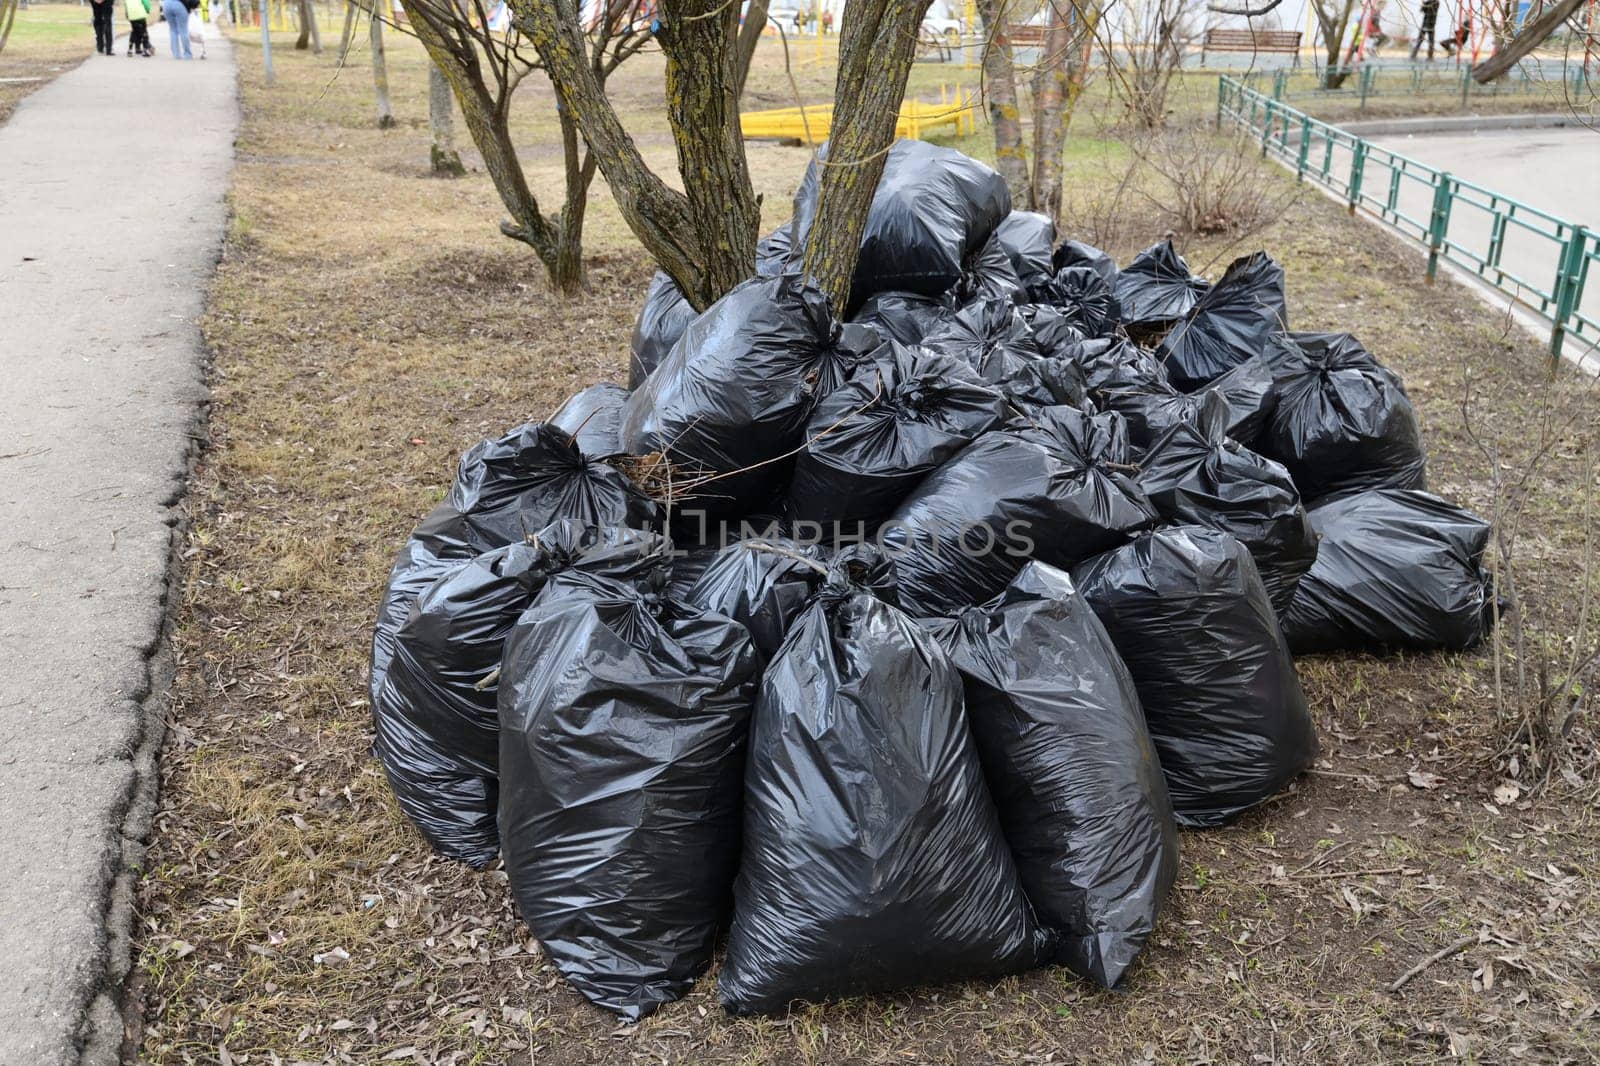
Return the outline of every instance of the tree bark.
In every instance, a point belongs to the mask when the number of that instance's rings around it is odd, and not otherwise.
[[[313,55],[320,56],[323,50],[320,34],[320,27],[317,20],[314,0],[303,0],[303,12],[310,29],[310,42]]]
[[[299,23],[299,32],[294,46],[295,50],[307,50],[310,46],[311,33],[314,19],[310,11],[310,0],[299,0],[297,8]]]
[[[345,15],[339,51],[339,61],[342,65],[347,59],[349,51],[353,41],[355,22],[359,9],[354,0],[347,0]]]
[[[853,275],[872,197],[882,173],[887,152],[894,139],[897,117],[916,50],[920,25],[931,0],[851,0],[843,12],[834,108],[827,157],[822,163],[817,209],[805,252],[805,269],[842,314],[848,306]]]
[[[747,81],[751,62],[767,22],[768,0],[750,0],[736,39],[735,97],[741,100]]]
[[[986,39],[982,62],[985,100],[995,141],[996,167],[1010,191],[1014,205],[1021,207],[1032,202],[1029,169],[1023,139],[1017,89],[1014,52],[1008,37],[1009,21],[1004,0],[978,0],[977,8],[984,26]]]
[[[263,59],[263,65],[264,83],[269,86],[273,84],[275,79],[271,53],[271,41],[270,37],[268,0],[258,0],[258,9]]]
[[[18,0],[0,0],[0,52],[3,52],[10,35],[14,23]]]
[[[384,18],[379,6],[388,0],[373,0],[369,37],[375,88],[378,129],[389,129],[396,125],[390,99],[383,35]]]
[[[1040,65],[1041,77],[1034,100],[1034,167],[1028,207],[1055,220],[1059,217],[1063,191],[1062,164],[1070,112],[1067,107],[1069,96],[1069,64],[1074,51],[1075,23],[1056,5],[1052,4],[1045,34]]]
[[[1479,84],[1486,84],[1504,75],[1532,50],[1557,31],[1585,0],[1560,0],[1529,23],[1501,50],[1472,69],[1472,76]]]
[[[459,177],[466,173],[455,145],[453,103],[450,85],[436,62],[429,67],[429,111],[431,142],[430,157],[432,174],[443,177]]]
[[[572,0],[511,0],[520,30],[534,43],[564,110],[573,117],[631,230],[697,310],[703,310],[732,286],[726,279],[740,280],[753,270],[756,221],[752,215],[727,223],[749,225],[748,240],[728,241],[734,247],[719,247],[696,231],[696,212],[686,195],[671,188],[648,168],[605,94],[603,82],[587,58],[581,25]],[[745,175],[746,188],[721,195],[754,205],[753,193],[749,193],[741,142],[737,166],[714,166],[717,170]],[[699,131],[696,143],[725,144],[722,130]],[[703,63],[703,70],[709,77],[726,73],[726,61]],[[694,161],[683,175],[686,186],[704,180]],[[683,77],[682,59],[668,56],[669,70],[676,69],[675,77]],[[681,100],[669,110],[678,116],[690,111]],[[725,28],[717,48],[724,58],[728,50]],[[723,81],[722,95],[731,96],[731,81]],[[715,92],[711,86],[700,86],[697,96]],[[736,107],[724,103],[736,121]]]
[[[1347,73],[1338,73],[1341,47],[1355,4],[1355,0],[1312,0],[1313,11],[1319,26],[1327,56],[1327,63],[1324,73],[1324,86],[1329,89],[1337,89],[1347,77]]]
[[[656,35],[666,57],[665,81],[668,119],[673,132],[691,220],[706,252],[700,293],[709,303],[754,274],[760,215],[748,169],[740,123],[734,49],[738,4],[723,0],[661,0],[662,23]]]

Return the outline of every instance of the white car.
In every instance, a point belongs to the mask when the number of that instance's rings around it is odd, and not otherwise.
[[[921,26],[921,33],[924,39],[930,39],[952,48],[960,47],[965,28],[959,19],[930,15],[923,19]]]

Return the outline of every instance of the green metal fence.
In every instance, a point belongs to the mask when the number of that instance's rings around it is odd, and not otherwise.
[[[1311,103],[1353,99],[1362,110],[1370,99],[1433,97],[1458,97],[1463,105],[1482,97],[1529,96],[1572,101],[1589,100],[1600,88],[1600,78],[1592,77],[1582,64],[1568,64],[1558,71],[1546,69],[1548,65],[1525,62],[1489,84],[1478,84],[1471,76],[1471,65],[1447,63],[1366,64],[1336,69],[1332,72],[1302,68],[1254,70],[1233,75],[1236,80],[1279,101],[1295,100]]]
[[[1559,359],[1566,337],[1574,337],[1591,351],[1600,345],[1600,292],[1585,300],[1585,286],[1592,266],[1600,259],[1600,234],[1509,197],[1456,177],[1328,124],[1227,76],[1219,78],[1216,124],[1241,128],[1260,145],[1261,152],[1294,170],[1298,180],[1315,182],[1343,199],[1351,212],[1361,210],[1427,249],[1427,278],[1432,281],[1441,260],[1465,270],[1551,324],[1549,350],[1553,360]]]

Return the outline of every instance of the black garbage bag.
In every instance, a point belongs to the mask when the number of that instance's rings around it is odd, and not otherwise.
[[[966,361],[985,381],[996,384],[1005,380],[1027,363],[1042,357],[1043,353],[1026,322],[1010,301],[989,299],[972,302],[961,308],[949,322],[925,335],[921,343],[925,347]]]
[[[869,211],[851,290],[852,300],[858,303],[874,293],[899,290],[937,296],[956,285],[973,255],[983,248],[1012,207],[1005,182],[993,169],[957,151],[918,140],[897,140],[890,148]],[[804,247],[816,210],[819,188],[819,163],[827,158],[827,144],[810,164],[795,197],[793,244]]]
[[[1273,608],[1281,616],[1295,596],[1295,587],[1317,557],[1317,538],[1289,474],[1282,466],[1242,446],[1227,435],[1230,410],[1220,394],[1208,391],[1194,419],[1174,425],[1144,457],[1137,482],[1163,518],[1176,523],[1204,526],[1231,534],[1250,551]]]
[[[1045,282],[1034,286],[1029,291],[1030,298],[1054,306],[1071,325],[1087,337],[1109,337],[1121,319],[1122,309],[1109,281],[1090,266],[1071,266],[1063,268]]]
[[[632,336],[629,378],[629,389],[637,389],[667,356],[689,323],[698,315],[668,273],[658,270],[652,278]],[[758,242],[756,250],[756,276],[774,276],[794,272],[789,262],[791,251],[791,223],[785,223]]]
[[[1340,497],[1311,508],[1310,521],[1322,540],[1316,562],[1302,580],[1283,621],[1290,648],[1297,653],[1353,648],[1466,649],[1488,636],[1493,624],[1492,580],[1481,563],[1491,529],[1486,521],[1427,492],[1384,488]]]
[[[393,650],[394,633],[407,616],[413,599],[451,567],[449,561],[468,558],[518,541],[558,520],[569,519],[594,527],[654,528],[661,523],[660,507],[618,470],[585,455],[570,435],[552,424],[528,423],[495,440],[483,440],[463,454],[449,494],[415,528],[391,570],[379,608],[373,635],[369,694],[374,705]]]
[[[593,458],[604,458],[621,452],[620,431],[623,411],[630,391],[612,382],[602,382],[590,386],[572,395],[550,420],[551,424],[572,435],[583,453]]]
[[[664,271],[658,270],[652,277],[632,335],[629,375],[629,389],[637,389],[667,356],[689,323],[698,316],[676,284]]]
[[[1032,331],[1035,344],[1044,357],[1059,357],[1067,354],[1071,347],[1086,339],[1084,333],[1076,327],[1061,310],[1048,304],[1034,303],[1024,303],[1016,306],[1016,312]]]
[[[1167,384],[1164,367],[1145,350],[1120,338],[1098,338],[1086,340],[1068,348],[1066,355],[1080,367],[1090,398],[1102,404],[1106,394],[1117,390],[1155,388]]]
[[[1194,828],[1220,825],[1269,798],[1309,765],[1317,752],[1315,732],[1296,673],[1264,586],[1246,547],[1224,532],[1192,526],[1160,529],[1086,563],[1072,571],[1078,588],[1105,626],[1134,679],[1179,823]]]
[[[976,300],[998,300],[1014,302],[1024,296],[1025,288],[1004,248],[993,236],[968,262],[961,279],[954,290],[958,303],[964,304]]]
[[[1283,269],[1265,253],[1260,251],[1233,261],[1221,279],[1200,296],[1185,321],[1174,327],[1162,340],[1158,350],[1172,384],[1183,391],[1195,391],[1244,362],[1266,354],[1271,335],[1287,328]]]
[[[1055,225],[1048,216],[1037,212],[1013,210],[999,223],[993,239],[1006,253],[1016,274],[1025,289],[1048,280],[1054,272],[1052,261],[1052,249],[1055,239]]]
[[[756,276],[775,276],[799,271],[801,263],[791,261],[793,249],[792,242],[792,221],[784,223],[757,242],[756,251]]]
[[[841,347],[841,328],[831,313],[827,297],[795,276],[751,279],[732,290],[690,325],[666,362],[631,397],[625,413],[622,443],[632,454],[663,453],[686,475],[727,475],[690,492],[685,506],[711,513],[745,513],[774,496],[787,481],[793,459],[782,459],[801,445],[814,404],[844,380],[856,355]]]
[[[884,340],[893,340],[903,344],[920,344],[925,335],[938,329],[954,318],[957,309],[948,296],[927,296],[915,293],[888,291],[868,297],[861,305],[851,322],[873,328]]]
[[[1379,364],[1350,334],[1292,333],[1275,335],[1271,356],[1278,402],[1258,445],[1263,453],[1285,465],[1308,504],[1328,496],[1378,488],[1425,489],[1425,453],[1416,416],[1399,377]]]
[[[788,496],[788,513],[793,520],[819,523],[829,530],[835,523],[848,534],[874,530],[925,476],[1001,421],[1006,409],[1002,393],[984,383],[966,363],[953,356],[891,343],[878,351],[875,363],[859,368],[852,380],[819,402],[807,430],[807,445],[797,458]]]
[[[763,663],[774,655],[793,624],[823,581],[827,553],[820,543],[804,543],[774,534],[733,543],[717,552],[696,583],[685,593],[684,602],[700,610],[731,618],[745,626]]]
[[[900,604],[920,616],[944,614],[983,601],[1000,592],[1030,558],[1065,567],[1115,546],[1156,519],[1156,512],[1121,467],[1129,458],[1125,430],[1116,414],[1092,416],[1069,406],[1034,409],[1031,425],[988,433],[926,478],[899,507],[882,529],[880,539],[892,559]]]
[[[1121,413],[1127,421],[1130,440],[1137,449],[1144,451],[1176,424],[1195,420],[1207,396],[1214,394],[1221,396],[1227,407],[1227,435],[1242,444],[1252,447],[1261,436],[1276,401],[1271,367],[1265,356],[1257,356],[1215,379],[1203,392],[1184,393],[1163,382],[1155,381],[1102,390],[1097,394],[1101,407]]]
[[[1039,923],[1056,936],[1057,960],[1103,987],[1114,988],[1148,939],[1177,873],[1178,844],[1170,799],[1132,679],[1100,622],[1062,571],[1034,561],[996,599],[930,625],[962,674],[970,725],[1005,836]]]
[[[899,610],[837,575],[838,571],[798,620],[764,675],[750,738],[743,844],[731,930],[718,983],[722,1004],[734,1014],[781,1013],[791,1001],[823,999],[1018,972],[1041,962],[1050,946],[1035,922],[1001,831],[968,728],[959,675],[935,639]]]
[[[1052,257],[1052,273],[1068,267],[1084,266],[1092,269],[1108,283],[1113,282],[1118,272],[1116,264],[1109,254],[1094,246],[1074,240],[1066,240],[1055,248]]]
[[[1113,291],[1121,307],[1121,322],[1128,327],[1142,329],[1157,328],[1185,318],[1208,287],[1205,281],[1190,274],[1187,263],[1168,239],[1147,248],[1119,272],[1113,285]]]
[[[682,996],[710,962],[716,933],[727,912],[739,847],[742,783],[757,669],[756,654],[742,625],[645,593],[632,584],[574,570],[553,578],[507,638],[500,693],[502,783],[499,824],[511,890],[521,916],[563,976],[590,1001],[633,1021]]]
[[[1025,409],[1055,406],[1070,406],[1083,408],[1088,402],[1087,388],[1082,369],[1069,357],[1046,358],[1026,362],[1000,384],[1001,391],[1014,406]]]
[[[467,560],[452,560],[452,567],[417,597],[396,634],[393,656],[373,706],[375,733],[373,751],[382,764],[399,806],[438,853],[482,869],[499,855],[499,839],[495,823],[498,792],[499,734],[495,672],[500,665],[506,635],[552,574],[571,568],[632,580],[660,571],[665,562],[664,543],[657,534],[614,527],[603,531],[567,520],[542,528],[530,541],[511,544]]]

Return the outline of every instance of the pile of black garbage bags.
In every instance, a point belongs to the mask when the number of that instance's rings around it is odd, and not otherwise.
[[[1424,446],[1402,382],[1349,335],[1290,331],[1281,267],[1259,251],[1206,281],[1165,241],[1120,268],[1101,250],[1057,238],[1046,217],[1011,210],[1004,183],[987,167],[954,151],[905,140],[892,150],[871,210],[849,308],[834,308],[797,268],[817,193],[813,172],[797,194],[794,221],[761,242],[758,274],[697,315],[663,274],[651,284],[634,338],[631,387],[600,383],[574,396],[558,414],[468,450],[449,493],[403,545],[380,606],[371,658],[375,745],[401,808],[439,853],[480,868],[503,856],[518,909],[562,975],[592,1002],[634,1020],[683,995],[723,946],[717,990],[730,1012],[781,1013],[789,1004],[1062,965],[1105,988],[1117,985],[1152,934],[1177,870],[1178,827],[1216,827],[1269,800],[1310,764],[1318,745],[1292,655],[1336,649],[1469,648],[1490,625],[1485,522],[1426,491]]]

